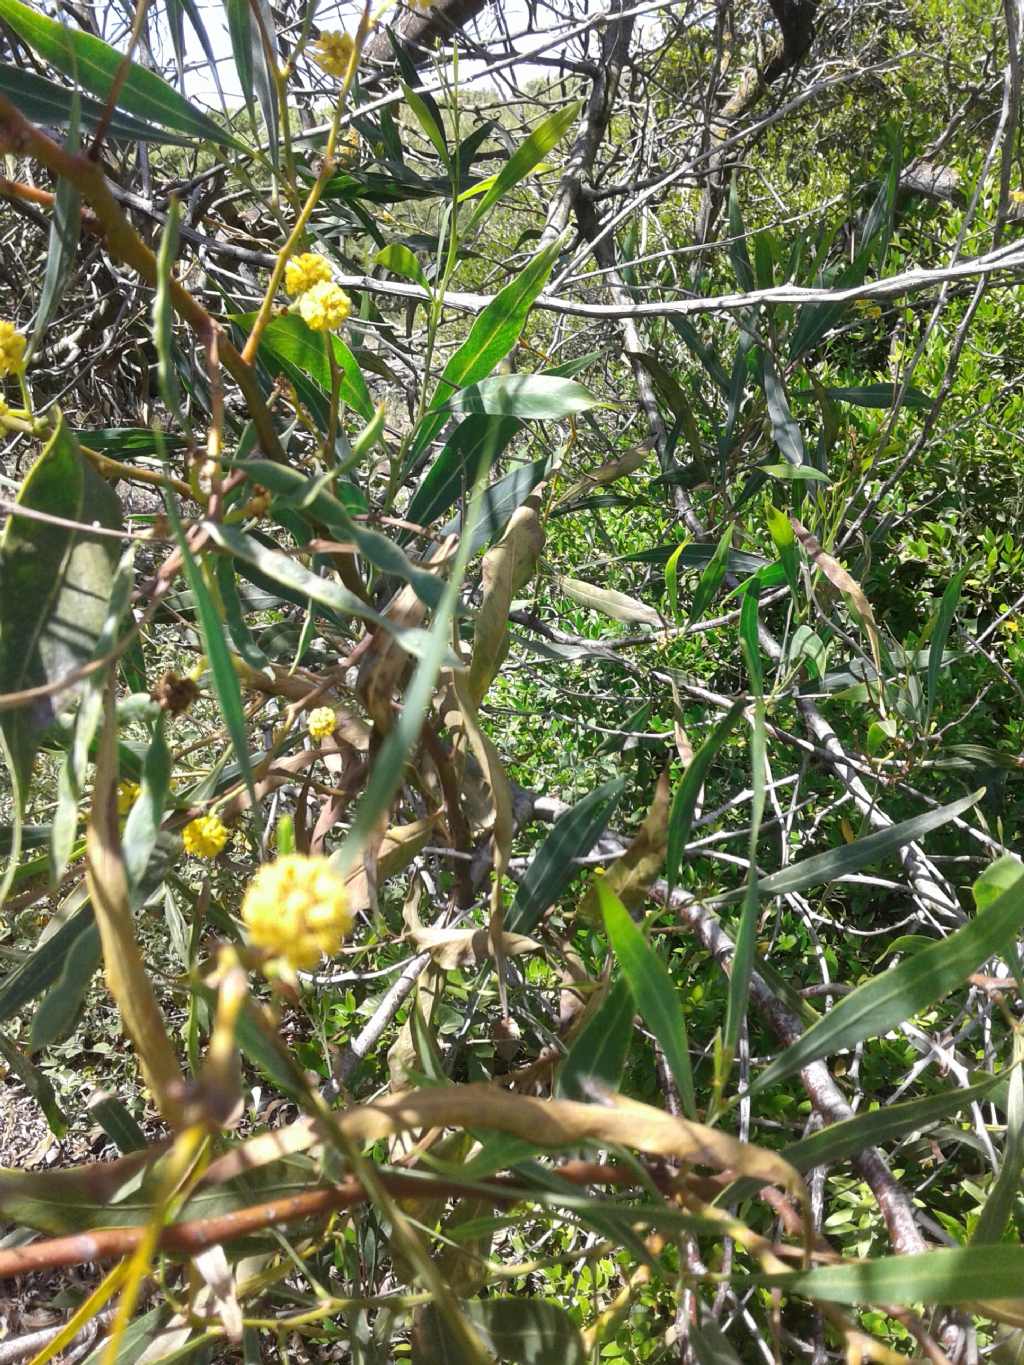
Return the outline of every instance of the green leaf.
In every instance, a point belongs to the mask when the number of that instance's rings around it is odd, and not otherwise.
[[[63,1137],[68,1128],[68,1122],[57,1102],[52,1085],[47,1076],[43,1073],[0,1030],[0,1058],[14,1074],[42,1110],[51,1131],[58,1138]]]
[[[242,562],[251,565],[263,575],[292,593],[305,606],[310,600],[344,616],[354,616],[384,627],[408,653],[418,656],[429,650],[429,633],[420,629],[399,627],[340,584],[319,576],[283,552],[266,547],[256,538],[224,524],[208,522],[203,524],[213,542]],[[453,655],[449,655],[449,666],[459,664]]]
[[[746,1285],[754,1284],[816,1299],[844,1304],[949,1305],[1007,1298],[1019,1299],[1024,1276],[1024,1248],[1015,1244],[951,1249],[862,1260],[855,1263],[776,1275],[757,1275],[743,1279]]]
[[[545,912],[555,904],[579,870],[573,860],[587,856],[609,823],[625,790],[625,777],[617,777],[591,792],[558,818],[531,861],[517,889],[513,903],[506,917],[505,930],[530,935]]]
[[[951,578],[944,591],[930,639],[929,646],[924,727],[928,727],[933,713],[939,678],[943,665],[945,648],[957,609],[964,580],[968,571],[966,566]]]
[[[405,514],[405,520],[426,526],[451,507],[467,490],[485,452],[492,463],[497,459],[522,427],[522,422],[512,418],[495,418],[477,414],[467,417],[458,425],[414,493]]]
[[[313,332],[300,317],[293,313],[271,319],[262,336],[257,355],[273,374],[281,373],[294,381],[310,380],[327,395],[331,392],[332,380],[324,339],[328,337],[340,374],[339,397],[367,421],[373,418],[374,408],[363,374],[351,351],[342,339],[334,334]],[[232,314],[231,318],[247,335],[251,330],[256,313]]]
[[[666,875],[670,890],[677,884],[685,847],[689,840],[696,803],[710,766],[728,738],[744,708],[744,701],[736,701],[694,755],[683,776],[674,796],[669,822],[666,859]]]
[[[390,271],[417,284],[429,293],[430,285],[418,258],[412,250],[400,243],[393,243],[385,247],[377,253],[374,263],[383,266]]]
[[[559,1067],[556,1091],[557,1098],[591,1101],[595,1098],[590,1092],[589,1082],[595,1081],[612,1090],[618,1089],[631,1041],[634,1010],[633,994],[625,977],[620,977],[611,986],[604,999],[580,1030]]]
[[[1020,1187],[1021,1174],[1024,1169],[1024,1074],[1021,1067],[1022,1049],[1019,1038],[1014,1038],[1014,1056],[1015,1064],[1009,1077],[1007,1108],[1007,1119],[1002,1157],[997,1175],[986,1199],[970,1239],[972,1246],[1000,1242],[1014,1209]]]
[[[593,879],[610,944],[629,987],[636,1007],[661,1048],[677,1086],[687,1117],[696,1121],[697,1113],[685,1018],[677,989],[665,965],[634,922],[628,910],[600,876]]]
[[[185,575],[195,599],[198,622],[217,700],[255,815],[258,810],[249,746],[249,739],[240,685],[225,638],[221,620],[200,568],[192,553],[182,527],[173,495],[168,491],[165,495],[165,503],[182,559]]]
[[[80,94],[77,90],[8,63],[0,63],[0,93],[13,101],[21,113],[35,123],[48,127],[60,126],[70,122],[76,97],[80,102],[80,118],[83,128],[94,129],[104,121],[105,103]],[[182,146],[190,146],[190,139],[153,127],[115,108],[107,126],[109,136],[126,140]]]
[[[1022,862],[1014,855],[1003,855],[983,871],[974,883],[972,889],[976,907],[978,911],[986,909],[1016,882],[1022,871]]]
[[[891,383],[876,383],[862,386],[840,387],[825,387],[822,391],[829,399],[869,408],[886,409],[891,408],[899,391],[899,386]],[[928,410],[935,400],[926,393],[913,387],[908,387],[901,406],[914,410]],[[814,401],[818,395],[815,389],[791,389],[790,398],[794,401]]]
[[[184,438],[169,433],[161,435],[161,442],[149,428],[137,428],[126,427],[106,429],[80,429],[74,433],[82,447],[115,457],[125,462],[139,456],[152,456],[161,457],[167,452],[181,449],[185,444]]]
[[[243,469],[254,482],[287,499],[288,504],[306,513],[337,534],[340,539],[354,542],[358,553],[382,573],[395,576],[410,584],[424,603],[432,608],[439,604],[444,585],[436,576],[412,564],[400,547],[379,532],[366,528],[352,518],[344,504],[325,489],[323,479],[312,479],[284,465],[262,460],[233,461],[235,467]]]
[[[852,1048],[867,1038],[880,1035],[945,997],[990,957],[1002,950],[1024,923],[1024,868],[1020,868],[1018,878],[994,902],[977,912],[975,919],[947,938],[936,943],[868,981],[837,1003],[829,1014],[816,1023],[758,1076],[751,1087],[752,1094],[776,1083],[819,1058],[845,1048]]]
[[[791,413],[785,389],[773,358],[766,352],[762,352],[762,376],[773,437],[778,448],[791,467],[803,467],[805,459],[804,445],[801,432]]]
[[[758,630],[759,591],[756,581],[748,585],[742,599],[739,627],[741,650],[745,661],[753,692],[759,696],[764,692],[764,671],[761,657]]]
[[[465,1314],[489,1351],[499,1360],[514,1365],[586,1365],[587,1356],[579,1330],[561,1305],[543,1299],[519,1297],[459,1301],[459,1311]],[[422,1320],[425,1355],[435,1365],[462,1365],[465,1356],[437,1308],[431,1305]]]
[[[729,254],[739,289],[747,294],[755,288],[754,276],[746,245],[746,231],[743,221],[736,184],[736,179],[734,175],[730,184],[728,198]]]
[[[430,94],[426,91],[418,92],[403,82],[402,87],[405,102],[446,166],[450,164],[450,154],[447,146],[442,119],[438,107]]]
[[[82,1012],[92,979],[100,964],[102,956],[98,933],[80,935],[66,954],[59,978],[48,990],[33,1012],[29,1040],[29,1053],[34,1054],[71,1034]]]
[[[690,609],[689,620],[694,623],[699,620],[716,595],[725,577],[732,538],[732,525],[726,527],[719,542],[707,564],[696,587]]]
[[[129,883],[137,898],[140,884],[158,839],[163,815],[170,787],[171,759],[165,736],[165,713],[161,712],[156,722],[151,740],[143,760],[140,791],[128,814],[122,838],[124,857]]]
[[[802,482],[817,482],[830,483],[831,479],[828,474],[810,465],[797,465],[785,463],[763,465],[758,467],[762,472],[780,480]]]
[[[723,1032],[720,1064],[716,1068],[716,1090],[719,1095],[724,1091],[747,1010],[750,984],[756,953],[756,934],[761,885],[758,877],[757,846],[765,804],[766,744],[764,702],[760,698],[755,702],[750,750],[752,777],[751,823],[748,844],[749,871],[739,923],[735,935],[735,946],[729,980],[726,1020]]]
[[[432,397],[429,410],[417,429],[410,446],[407,467],[413,467],[417,458],[438,433],[446,418],[442,409],[454,392],[487,377],[519,339],[531,307],[546,283],[561,249],[560,238],[537,253],[516,278],[503,288],[475,319],[467,339],[449,360]]]
[[[123,55],[98,38],[51,19],[18,0],[0,0],[0,17],[45,60],[103,101],[108,99],[124,61]],[[245,152],[246,147],[153,72],[133,62],[129,62],[126,76],[118,91],[118,104],[140,118],[150,122]]]
[[[61,176],[57,184],[46,255],[46,265],[29,350],[30,354],[35,351],[60,303],[72,269],[80,234],[80,194],[72,182]],[[71,155],[78,154],[80,139],[80,94],[74,89],[68,124],[66,151]]]
[[[119,552],[117,539],[83,533],[64,526],[19,516],[15,510],[7,523],[0,544],[0,693],[15,692],[58,681],[91,659],[104,624]],[[16,507],[90,525],[120,529],[120,505],[112,490],[84,459],[62,416],[58,418],[58,427],[22,483]],[[0,712],[0,735],[11,776],[15,827],[10,857],[0,888],[0,903],[5,896],[19,858],[21,821],[33,760],[42,734],[70,707],[80,687],[53,693],[26,706]]]
[[[60,883],[69,862],[77,833],[79,810],[85,787],[85,775],[92,746],[101,719],[107,671],[99,669],[82,686],[82,697],[58,782],[57,804],[51,829],[51,883],[56,887]],[[114,649],[120,630],[122,618],[128,609],[134,581],[134,545],[130,544],[120,562],[111,584],[107,614],[92,653],[93,660],[103,659]]]
[[[891,853],[949,822],[978,802],[984,792],[978,791],[953,803],[920,814],[859,839],[796,862],[763,879],[760,887],[765,895],[778,895],[803,890],[808,887],[833,881],[879,861]]]
[[[89,1100],[88,1109],[90,1117],[96,1121],[115,1144],[122,1155],[145,1150],[148,1144],[144,1133],[126,1106],[113,1095],[99,1091]]]
[[[1003,1073],[988,1078],[973,1087],[948,1089],[938,1094],[896,1104],[885,1103],[876,1110],[862,1111],[849,1119],[828,1126],[784,1148],[782,1155],[801,1172],[820,1166],[828,1166],[863,1152],[866,1148],[879,1145],[923,1129],[985,1097],[1007,1076]]]
[[[573,380],[540,374],[529,375],[510,374],[493,376],[459,390],[445,406],[448,410],[457,413],[540,420],[557,420],[604,404],[585,387]]]
[[[57,923],[51,922],[35,947],[22,963],[0,980],[0,1022],[11,1018],[27,1004],[40,995],[59,978],[64,962],[78,951],[77,944],[82,937],[91,936],[98,949],[99,941],[91,906],[85,898],[84,885],[70,897],[66,917]]]
[[[501,169],[475,209],[468,225],[468,231],[476,226],[487,211],[537,166],[537,165],[562,138],[578,117],[582,106],[582,102],[574,102],[557,111],[542,122],[520,145]]]
[[[548,468],[548,458],[544,457],[536,461],[513,468],[510,473],[485,490],[479,517],[475,525],[470,528],[468,545],[470,557],[501,534],[513,514],[545,476]],[[446,523],[438,533],[439,540],[451,534],[462,534],[462,517]]]

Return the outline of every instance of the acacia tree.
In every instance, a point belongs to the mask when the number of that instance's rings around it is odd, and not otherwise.
[[[980,1346],[1012,1351],[1022,1254],[1014,1233],[1021,1158],[1016,947],[1024,885],[1004,840],[1018,806],[1020,556],[978,493],[1015,484],[1019,154],[1019,14],[884,3],[840,13],[803,0],[764,8],[536,5],[517,15],[464,0],[425,11],[227,4],[235,107],[197,104],[193,51],[216,72],[221,38],[192,5],[61,11],[1,0],[0,144],[8,157],[0,360],[8,519],[0,552],[0,718],[9,784],[5,894],[13,965],[0,986],[6,1064],[61,1137],[86,1093],[53,1069],[109,997],[138,1072],[119,1055],[89,1111],[120,1156],[52,1171],[0,1171],[0,1203],[19,1236],[0,1252],[0,1275],[113,1261],[63,1330],[22,1350],[42,1361],[100,1322],[105,1360],[332,1350],[352,1360],[812,1359],[977,1360]],[[938,1141],[980,1163],[936,1177]],[[1011,473],[979,453],[992,440]]]

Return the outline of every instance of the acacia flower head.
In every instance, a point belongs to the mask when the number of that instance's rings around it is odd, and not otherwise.
[[[14,327],[9,321],[0,319],[0,376],[19,373],[24,368],[24,355],[27,343],[25,336]]]
[[[354,49],[354,40],[348,33],[335,31],[322,33],[312,46],[312,55],[319,66],[330,75],[341,79],[347,72]]]
[[[337,725],[337,718],[334,710],[330,707],[325,706],[316,708],[310,712],[307,723],[308,732],[313,740],[318,742],[323,740],[333,733]]]
[[[298,302],[298,310],[306,324],[314,331],[328,332],[340,328],[351,312],[351,303],[347,294],[332,281],[319,281],[300,295]]]
[[[289,295],[294,296],[300,295],[317,283],[331,280],[331,267],[329,261],[319,253],[307,252],[291,257],[285,265],[285,287]]]
[[[139,795],[140,785],[128,779],[119,783],[116,791],[117,811],[119,815],[126,815]]]
[[[1009,198],[1013,203],[1018,204],[1024,203],[1024,189],[1017,189],[1010,192]]]
[[[353,919],[344,879],[326,857],[288,854],[260,868],[251,882],[244,897],[241,914],[254,946],[264,949],[272,956],[284,958],[293,968],[314,967],[322,954],[335,955],[352,926]]]
[[[207,814],[194,819],[187,824],[183,831],[184,846],[187,853],[205,859],[212,859],[219,855],[230,837],[229,831],[217,814]]]

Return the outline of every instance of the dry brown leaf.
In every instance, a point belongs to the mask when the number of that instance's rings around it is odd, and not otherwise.
[[[116,801],[117,765],[117,731],[113,685],[107,687],[104,719],[97,758],[94,792],[86,839],[86,879],[102,946],[107,984],[138,1057],[144,1076],[162,1117],[173,1129],[185,1125],[185,1083],[135,936],[126,871],[121,848]]]
[[[825,576],[833,586],[850,597],[858,614],[862,619],[868,632],[876,670],[881,676],[881,655],[878,628],[871,605],[860,585],[839,562],[825,551],[818,540],[795,516],[791,515],[790,521],[796,535],[809,559]]]
[[[653,441],[647,440],[632,448],[616,459],[606,463],[587,473],[557,499],[557,506],[563,505],[596,487],[613,482],[634,472],[647,461],[654,448]]]
[[[544,545],[545,535],[540,519],[543,483],[514,513],[500,542],[485,554],[482,566],[482,602],[476,619],[473,650],[467,693],[477,707],[500,668],[508,649],[508,615],[513,598],[532,578]]]
[[[782,1187],[804,1202],[807,1191],[798,1172],[780,1155],[720,1131],[637,1102],[603,1105],[544,1099],[503,1090],[484,1084],[469,1084],[400,1092],[336,1114],[335,1121],[346,1138],[359,1144],[380,1141],[411,1130],[444,1127],[507,1133],[546,1148],[574,1147],[586,1142],[623,1146],[652,1155],[740,1175]],[[262,1135],[213,1162],[205,1174],[205,1183],[225,1181],[289,1152],[308,1150],[318,1139],[311,1120],[300,1120],[289,1129]]]
[[[447,970],[453,970],[461,966],[478,965],[493,955],[489,930],[481,927],[474,929],[454,929],[421,927],[411,932],[411,937],[418,949],[429,951],[438,967]],[[504,956],[514,956],[541,950],[542,945],[529,937],[502,931],[501,936],[501,950]]]
[[[633,597],[618,591],[599,587],[577,579],[561,575],[554,576],[560,590],[578,604],[624,623],[658,626],[662,625],[662,617],[658,611]]]
[[[392,827],[384,835],[377,854],[376,871],[378,884],[403,871],[430,840],[442,813],[437,812],[431,816],[405,825]],[[369,888],[364,865],[360,860],[345,877],[351,907],[356,913],[370,909]]]
[[[666,856],[668,829],[671,807],[671,790],[667,768],[659,778],[650,810],[635,837],[621,856],[605,872],[605,881],[628,909],[637,909],[643,904],[650,886],[660,873]],[[581,906],[581,914],[599,923],[601,916],[595,888],[590,885]]]

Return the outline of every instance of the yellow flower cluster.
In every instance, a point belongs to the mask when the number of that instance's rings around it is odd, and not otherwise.
[[[347,73],[354,48],[354,41],[348,33],[335,31],[323,33],[313,45],[312,52],[314,59],[321,68],[330,75],[340,79]]]
[[[116,794],[118,815],[126,815],[139,795],[140,787],[137,783],[126,780],[118,784]]]
[[[0,319],[0,376],[19,373],[23,369],[26,338],[8,321]]]
[[[1018,189],[1010,192],[1009,199],[1016,204],[1024,204],[1024,189]]]
[[[183,831],[183,839],[186,852],[191,855],[206,859],[212,859],[219,855],[230,837],[228,829],[216,814],[208,814],[194,819],[186,825]]]
[[[351,312],[351,303],[346,293],[332,281],[330,261],[318,253],[302,253],[288,260],[285,269],[285,286],[288,293],[297,299],[298,311],[311,329],[324,332],[340,328]]]
[[[329,261],[321,254],[308,252],[296,255],[289,259],[285,268],[285,287],[289,295],[294,296],[300,295],[317,283],[331,280],[331,267]]]
[[[337,718],[333,709],[325,706],[316,708],[310,712],[307,723],[308,733],[312,739],[319,742],[326,738],[334,732],[337,724]]]
[[[335,955],[352,926],[353,917],[344,880],[326,857],[287,854],[260,868],[246,892],[241,913],[253,944],[274,956],[285,958],[292,967],[308,969],[315,966],[322,954]]]
[[[300,295],[298,303],[299,312],[306,324],[314,331],[327,332],[340,328],[351,312],[351,303],[347,294],[339,287],[331,281],[320,281]]]

